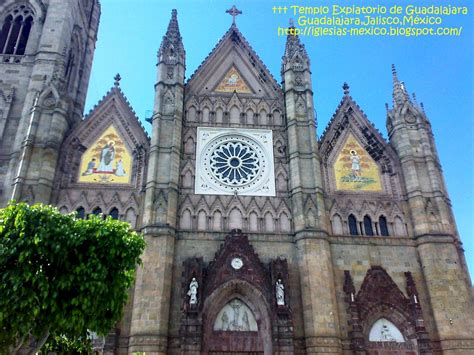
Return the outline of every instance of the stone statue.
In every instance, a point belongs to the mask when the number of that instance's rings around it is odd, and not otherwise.
[[[381,338],[385,341],[395,341],[395,340],[390,331],[390,330],[386,324],[383,324],[381,331]]]
[[[281,306],[285,305],[284,288],[284,286],[281,280],[282,279],[278,279],[276,283],[275,290],[276,288],[276,297],[277,305]]]
[[[197,296],[197,292],[199,285],[196,279],[196,278],[193,277],[191,282],[189,286],[189,289],[187,295],[190,296],[189,303],[191,305],[196,305],[198,301]]]
[[[229,319],[227,314],[224,310],[221,320],[222,320],[222,326],[221,330],[227,331],[228,329],[229,331]]]

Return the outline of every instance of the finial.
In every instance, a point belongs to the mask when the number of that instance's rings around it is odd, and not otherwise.
[[[294,28],[294,22],[292,18],[290,18],[289,21],[289,26],[290,28]]]
[[[342,87],[344,91],[344,95],[347,95],[345,96],[349,95],[349,88],[350,88],[348,84],[345,81]]]
[[[397,72],[396,69],[395,64],[393,64],[391,65],[392,69],[392,73],[395,78],[397,76]]]
[[[238,10],[234,4],[231,9],[227,10],[226,9],[226,13],[230,14],[232,16],[233,20],[232,26],[233,24],[235,27],[235,17],[242,13],[242,11]]]
[[[119,87],[120,83],[121,77],[119,73],[117,73],[114,78],[114,85],[115,87]]]
[[[176,9],[172,9],[172,18],[175,19],[177,18],[177,10]]]
[[[387,112],[389,111],[389,107],[388,103],[385,103],[385,107]]]

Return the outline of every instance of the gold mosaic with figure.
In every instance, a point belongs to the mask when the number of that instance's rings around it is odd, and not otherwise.
[[[118,132],[111,124],[103,133],[86,151],[82,157],[78,182],[83,183],[123,184],[130,183],[132,160],[131,156]]]
[[[334,164],[334,170],[336,181],[336,189],[339,190],[366,191],[381,191],[382,188],[379,169],[376,163],[355,138],[351,133],[347,139]]]
[[[222,80],[215,90],[215,92],[226,92],[249,93],[253,93],[245,82],[241,75],[235,67],[232,67],[227,73]]]

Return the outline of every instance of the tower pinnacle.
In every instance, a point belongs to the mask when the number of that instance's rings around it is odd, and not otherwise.
[[[167,30],[166,34],[164,36],[158,52],[158,57],[162,59],[166,58],[169,63],[174,63],[179,62],[184,63],[185,52],[180,33],[179,28],[177,17],[177,10],[173,8],[170,21]]]
[[[405,87],[405,84],[398,79],[397,72],[394,64],[392,64],[393,89],[393,102],[394,106],[401,105],[402,105],[406,102],[411,100],[410,99]]]

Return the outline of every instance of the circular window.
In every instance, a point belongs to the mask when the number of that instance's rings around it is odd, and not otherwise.
[[[211,172],[217,180],[228,185],[235,186],[246,184],[257,178],[260,170],[261,163],[256,150],[251,146],[246,143],[239,141],[227,141],[217,146],[212,152],[210,158],[210,164]]]
[[[257,185],[268,172],[264,150],[258,142],[247,136],[231,134],[233,135],[224,135],[210,141],[205,147],[203,154],[203,165],[205,174],[211,183],[224,190],[237,191],[241,191]]]

